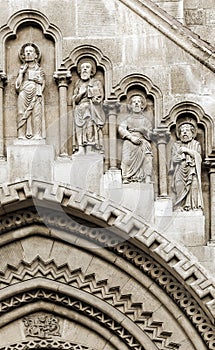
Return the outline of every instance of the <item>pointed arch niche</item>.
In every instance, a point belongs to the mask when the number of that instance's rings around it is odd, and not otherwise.
[[[145,109],[144,113],[150,121],[152,125],[153,130],[157,130],[162,116],[163,105],[162,94],[158,87],[154,85],[152,81],[146,76],[142,74],[138,74],[134,73],[124,77],[112,90],[112,98],[114,98],[120,102],[120,113],[118,116],[117,126],[124,115],[128,114],[127,105],[129,101],[131,95],[138,94],[142,95],[146,98],[147,104],[146,111]],[[156,142],[156,138],[153,137],[151,141],[153,156],[153,181],[155,184],[154,188],[155,194],[159,194],[159,181],[157,167],[159,154],[158,154]],[[122,142],[121,138],[117,135],[117,149],[116,151],[119,169],[121,161],[122,146]]]
[[[4,92],[4,137],[6,146],[10,145],[12,141],[17,137],[16,119],[17,111],[17,95],[15,89],[15,82],[21,63],[18,54],[20,47],[27,42],[33,42],[38,45],[41,51],[41,59],[40,64],[45,72],[45,88],[44,92],[45,108],[45,115],[47,143],[54,144],[58,144],[55,135],[59,133],[52,134],[53,124],[57,125],[58,111],[58,100],[57,89],[53,79],[53,73],[60,64],[62,53],[62,38],[60,30],[55,26],[50,23],[47,17],[38,11],[32,10],[22,10],[10,17],[7,24],[3,26],[0,32],[1,52],[0,65],[7,76],[7,85]]]
[[[105,100],[109,99],[111,94],[112,80],[112,64],[108,57],[104,56],[101,50],[94,46],[90,45],[80,45],[73,50],[68,57],[63,60],[62,66],[67,72],[70,71],[72,76],[72,82],[68,88],[68,104],[70,107],[70,111],[68,114],[68,133],[69,137],[68,142],[68,153],[71,155],[73,152],[73,122],[72,99],[73,93],[75,85],[79,77],[77,71],[78,63],[81,59],[86,58],[92,59],[95,63],[96,67],[96,73],[95,75],[96,79],[100,80],[104,87],[104,98]],[[106,153],[105,158],[108,159],[108,134],[107,125],[105,125],[103,129],[103,133],[105,152]]]
[[[195,120],[197,124],[198,130],[196,138],[201,144],[202,155],[202,172],[201,176],[202,182],[203,199],[204,203],[205,227],[206,231],[206,242],[211,239],[214,239],[215,235],[214,231],[215,223],[213,218],[215,209],[213,197],[214,185],[214,171],[212,171],[212,165],[214,161],[214,156],[212,156],[213,150],[214,128],[214,122],[210,116],[205,113],[202,107],[195,103],[190,101],[186,101],[177,104],[172,108],[167,116],[163,118],[162,122],[164,122],[170,132],[171,139],[167,147],[167,154],[168,164],[170,163],[171,151],[172,144],[176,139],[176,123],[178,119],[183,119],[183,117],[189,117]],[[169,177],[169,192],[171,195],[171,180]]]
[[[163,105],[162,98],[162,94],[158,87],[154,85],[150,79],[144,75],[140,74],[130,74],[122,79],[113,89],[112,92],[112,97],[114,96],[117,100],[121,100],[125,99],[128,94],[129,90],[137,89],[141,90],[145,92],[148,98],[149,98],[153,101],[154,105],[154,128],[157,128],[160,122],[162,115]]]

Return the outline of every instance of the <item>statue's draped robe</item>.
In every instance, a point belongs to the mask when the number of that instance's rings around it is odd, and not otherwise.
[[[28,68],[24,74],[22,82],[20,86],[16,84],[16,89],[19,94],[18,99],[18,115],[17,126],[18,132],[22,127],[23,129],[22,135],[29,139],[33,137],[40,138],[45,138],[45,128],[44,107],[43,94],[42,94],[45,81],[45,75],[43,70],[37,63],[32,69]],[[36,76],[40,78],[41,82],[40,84],[33,80]]]
[[[102,130],[101,130],[105,123],[105,116],[102,105],[102,102],[104,98],[104,93],[102,83],[98,80],[92,77],[89,81],[85,82],[80,79],[77,83],[74,92],[73,100],[74,116],[74,122],[75,146],[81,146],[92,145],[99,150],[103,150],[103,139]],[[79,92],[82,85],[85,85],[86,89],[86,93],[80,98],[79,97],[80,92]]]
[[[191,140],[191,141],[187,143],[183,143],[180,141],[175,142],[172,149],[172,155],[171,170],[173,173],[173,177],[172,188],[176,195],[175,206],[176,208],[179,207],[186,210],[199,209],[203,209],[203,204],[201,182],[201,147],[199,142],[195,140]],[[181,153],[180,150],[181,147],[186,147],[191,151],[191,155],[186,153]]]
[[[119,133],[124,140],[122,150],[122,163],[121,161],[122,176],[124,181],[133,182],[144,182],[145,178],[152,175],[152,152],[151,145],[149,141],[149,133],[152,129],[151,122],[142,114],[132,114],[127,117],[119,126]],[[141,143],[137,145],[133,143],[128,139],[129,135],[135,136],[141,139]]]

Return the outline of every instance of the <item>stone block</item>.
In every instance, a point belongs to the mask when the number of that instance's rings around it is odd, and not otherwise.
[[[0,175],[0,183],[8,182],[7,181],[7,162],[5,160],[1,160],[0,158],[0,170],[1,168]]]
[[[101,154],[93,153],[94,152],[84,155],[74,155],[72,159],[60,157],[56,160],[54,167],[54,181],[60,182],[89,191],[94,192],[97,194],[100,194],[100,180],[103,174],[103,157]]]
[[[204,245],[206,241],[205,232],[205,217],[201,210],[191,211],[182,211],[184,212],[176,211],[171,214],[173,215],[166,216],[164,211],[163,217],[155,216],[155,225],[158,231],[163,232],[167,238],[172,240],[177,241],[188,247],[193,247],[197,246]]]
[[[52,165],[54,161],[54,150],[53,146],[43,144],[42,141],[38,141],[38,143],[26,140],[21,141],[16,141],[14,145],[8,147],[7,150],[8,174],[8,182],[14,182],[26,180],[26,179],[30,180],[35,179],[49,182],[53,181],[53,172]]]
[[[163,228],[165,228],[169,227],[170,223],[172,222],[173,208],[172,199],[168,197],[158,197],[155,202],[154,205],[154,215],[156,228],[159,232],[163,232]]]
[[[120,183],[118,179],[116,182],[117,176],[113,181],[109,183],[109,188],[106,188],[102,195],[120,205],[125,207],[129,209],[134,213],[140,215],[149,222],[153,222],[154,214],[154,191],[153,184],[138,183],[122,184],[119,187]]]
[[[196,256],[203,267],[209,271],[210,271],[211,275],[215,278],[215,271],[214,267],[215,255],[215,243],[213,246],[211,242],[210,245],[206,246],[190,247],[190,251]]]
[[[107,192],[110,190],[120,188],[122,187],[122,183],[121,170],[108,170],[104,175],[102,178],[102,186],[101,184],[102,191],[102,195],[106,196]]]

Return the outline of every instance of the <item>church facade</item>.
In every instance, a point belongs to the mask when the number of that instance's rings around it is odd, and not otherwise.
[[[61,0],[0,0],[0,217],[0,324],[0,350],[37,349],[122,350],[198,350],[215,349],[215,215],[215,87],[214,83],[215,63],[214,35],[215,17],[213,1],[189,0]]]

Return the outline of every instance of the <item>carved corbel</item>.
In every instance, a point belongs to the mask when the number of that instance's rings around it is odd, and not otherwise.
[[[105,101],[103,106],[106,114],[108,117],[108,132],[109,138],[108,151],[108,155],[107,160],[108,158],[110,162],[109,167],[110,165],[110,170],[116,170],[117,168],[117,116],[120,110],[120,102],[118,101]]]
[[[54,78],[58,86],[58,88],[65,87],[67,88],[68,86],[71,82],[72,77],[71,72],[66,69],[67,68],[61,67],[58,71],[54,72]]]
[[[170,133],[168,130],[164,129],[160,130],[156,129],[151,137],[155,139],[157,143],[158,153],[159,173],[159,181],[158,179],[159,187],[159,196],[164,197],[168,196],[167,195],[167,165],[166,158],[167,160],[166,146],[169,141],[170,137]]]
[[[59,108],[60,112],[59,119],[59,125],[60,133],[59,137],[60,143],[60,156],[63,157],[68,156],[68,149],[67,145],[68,135],[68,121],[67,100],[67,89],[69,84],[70,84],[72,77],[71,73],[64,67],[60,67],[59,70],[54,73],[54,78],[57,84],[59,92]]]

